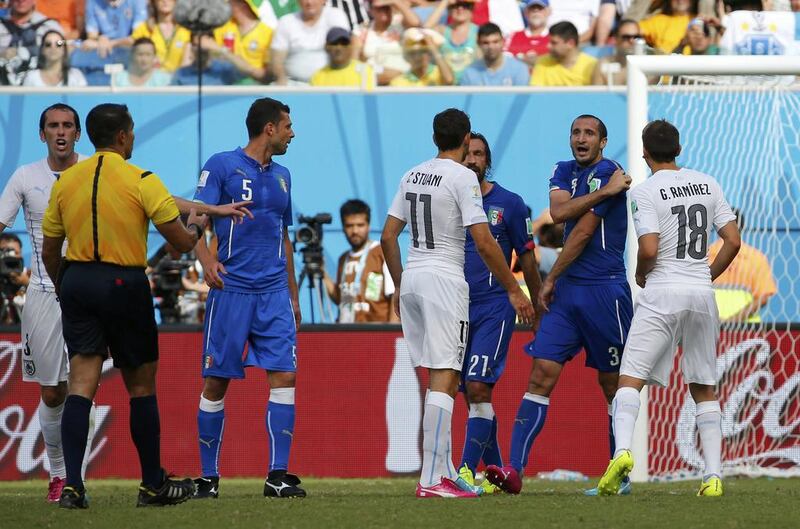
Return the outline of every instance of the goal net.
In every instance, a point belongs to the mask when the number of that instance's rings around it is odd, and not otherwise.
[[[741,212],[743,247],[731,269],[715,283],[715,292],[723,324],[717,352],[717,386],[723,417],[723,474],[788,476],[800,474],[800,322],[800,291],[796,281],[800,267],[800,88],[787,73],[800,73],[800,64],[796,59],[752,57],[633,57],[629,83],[629,158],[634,182],[642,180],[647,171],[641,160],[641,130],[648,120],[665,118],[679,129],[683,148],[678,164],[710,174],[719,181],[730,204]],[[678,352],[669,388],[652,387],[646,392],[646,419],[637,435],[637,479],[662,480],[694,477],[702,473],[704,464],[695,425],[695,406],[680,373]],[[671,76],[672,85],[648,86],[641,83],[643,74]],[[635,259],[636,242],[632,239],[628,256]]]

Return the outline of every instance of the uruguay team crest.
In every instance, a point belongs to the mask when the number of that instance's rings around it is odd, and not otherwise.
[[[283,177],[278,177],[278,181],[281,188],[285,193],[288,193],[288,185],[286,181]]]
[[[502,224],[503,220],[503,216],[504,208],[496,207],[491,205],[488,212],[488,217],[490,224],[494,226]]]

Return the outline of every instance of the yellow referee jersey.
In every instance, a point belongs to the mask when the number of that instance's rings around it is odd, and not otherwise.
[[[97,151],[95,155],[67,169],[53,185],[49,203],[43,219],[42,230],[45,236],[54,238],[66,236],[68,243],[66,259],[70,261],[111,263],[123,266],[146,267],[147,238],[149,219],[157,225],[172,221],[180,215],[176,203],[157,175],[126,162],[119,154],[109,151]]]

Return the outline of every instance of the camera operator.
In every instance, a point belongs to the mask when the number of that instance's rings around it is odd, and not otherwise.
[[[393,282],[386,266],[380,243],[369,239],[370,223],[370,208],[365,202],[356,199],[346,201],[342,206],[340,212],[343,229],[351,249],[340,256],[337,269],[336,282],[325,272],[324,281],[329,297],[339,305],[339,323],[394,322],[398,320],[391,306],[391,300],[395,290]]]
[[[30,271],[24,269],[22,255],[22,247],[21,240],[15,235],[11,233],[1,233],[0,238],[0,287],[2,291],[2,310],[0,314],[0,321],[4,324],[15,324],[20,323],[20,318],[25,298],[25,292],[30,280]]]
[[[196,260],[195,256],[191,253],[183,254],[175,249],[171,244],[165,242],[148,261],[148,268],[153,296],[159,300],[158,307],[161,317],[161,322],[166,324],[187,323],[199,323],[199,308],[200,300],[196,288],[190,288],[196,283],[198,274],[194,269]]]

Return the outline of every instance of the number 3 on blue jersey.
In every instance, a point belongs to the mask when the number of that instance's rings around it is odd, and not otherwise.
[[[242,196],[242,201],[248,201],[252,200],[252,190],[249,186],[253,181],[249,179],[243,179],[242,182],[243,189]]]

